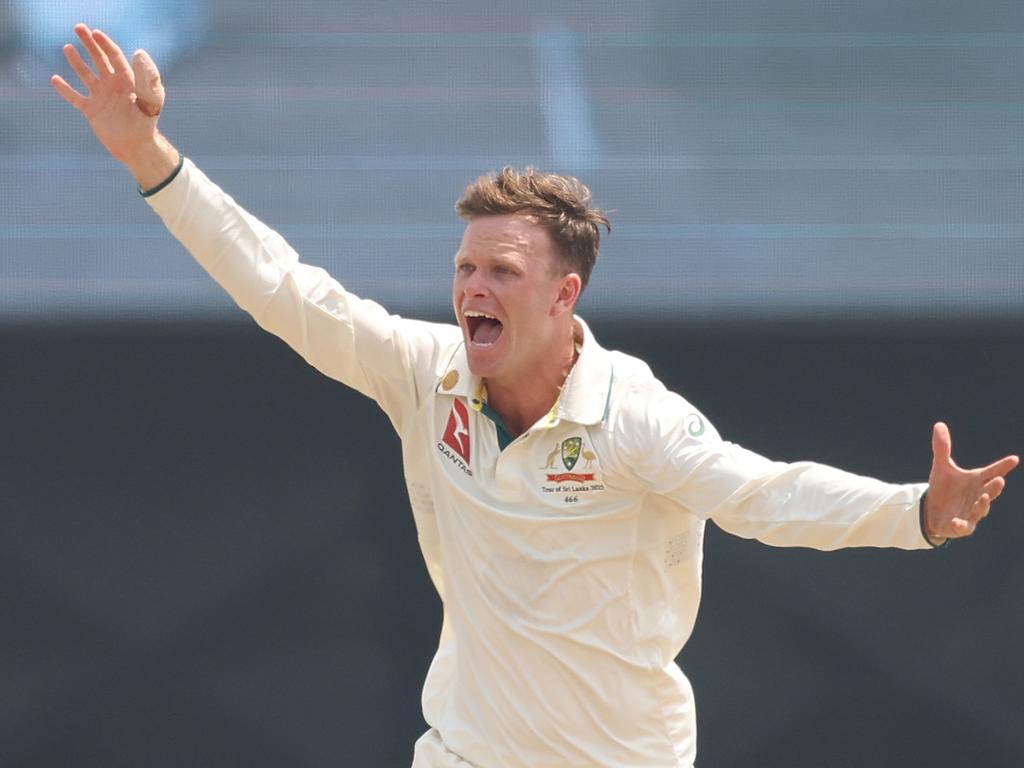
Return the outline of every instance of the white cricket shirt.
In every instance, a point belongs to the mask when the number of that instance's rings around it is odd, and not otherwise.
[[[771,544],[829,549],[850,546],[930,547],[919,530],[918,503],[926,485],[893,485],[812,463],[776,463],[721,439],[706,418],[683,398],[665,389],[641,360],[601,348],[581,319],[582,350],[552,412],[500,451],[494,422],[479,408],[484,388],[468,367],[459,327],[403,319],[351,294],[321,269],[303,265],[284,239],[246,212],[187,160],[177,179],[147,200],[198,261],[262,327],[284,339],[315,368],[378,401],[401,437],[406,481],[423,556],[445,610],[439,646],[423,689],[423,712],[432,729],[418,743],[414,767],[547,768],[578,766],[618,768],[682,768],[695,761],[695,717],[691,686],[674,661],[692,631],[700,596],[703,531],[708,518],[730,532]]]

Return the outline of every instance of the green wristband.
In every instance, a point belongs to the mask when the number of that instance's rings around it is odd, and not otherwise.
[[[950,539],[946,538],[940,545],[933,542],[926,532],[925,509],[925,503],[928,492],[926,489],[919,502],[919,523],[922,536],[931,547],[935,549],[941,549],[948,546]]]
[[[169,176],[154,187],[144,191],[139,185],[138,190],[142,197],[147,198],[157,193],[166,187],[177,177],[183,166],[185,159],[184,155],[179,153],[179,162]]]

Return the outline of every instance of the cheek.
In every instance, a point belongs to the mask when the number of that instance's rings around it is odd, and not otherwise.
[[[531,337],[537,336],[541,332],[547,316],[547,305],[540,301],[533,295],[522,295],[515,297],[507,297],[503,306],[510,323],[518,332]]]

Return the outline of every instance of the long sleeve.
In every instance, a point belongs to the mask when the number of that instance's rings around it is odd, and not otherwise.
[[[893,484],[812,462],[783,463],[774,461],[722,439],[708,420],[680,396],[660,388],[639,399],[628,415],[635,425],[624,433],[635,437],[621,447],[625,456],[647,456],[647,460],[633,460],[635,478],[646,490],[668,497],[702,519],[712,519],[725,531],[776,546],[804,546],[824,550],[858,546],[895,547],[907,549],[930,549],[920,530],[918,508],[927,484]]]
[[[165,188],[145,199],[195,259],[260,326],[281,338],[321,372],[348,385],[378,401],[396,424],[411,403],[414,408],[424,387],[430,386],[434,363],[445,345],[456,339],[456,327],[413,321],[390,315],[379,304],[353,296],[322,269],[301,263],[295,251],[281,236],[242,208],[187,159],[179,175]]]

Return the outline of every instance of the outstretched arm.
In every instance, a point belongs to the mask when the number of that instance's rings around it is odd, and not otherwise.
[[[1010,455],[980,469],[962,469],[952,461],[950,433],[944,424],[935,424],[933,436],[934,461],[928,483],[889,483],[812,462],[779,463],[720,439],[716,431],[688,402],[658,385],[660,392],[649,388],[647,397],[632,397],[614,416],[629,424],[614,444],[628,476],[635,478],[640,487],[669,498],[699,516],[713,519],[722,529],[739,536],[756,539],[775,546],[803,546],[826,550],[857,546],[899,547],[906,549],[922,549],[971,534],[1005,487],[1007,473],[1016,467],[1020,458]]]
[[[929,478],[929,488],[925,499],[924,520],[925,533],[932,541],[969,536],[988,513],[992,502],[1001,494],[1005,486],[1005,475],[1018,465],[1020,459],[1014,455],[1007,456],[985,467],[969,470],[960,468],[952,459],[951,435],[947,426],[940,422],[934,425],[932,437],[933,462]]]
[[[80,93],[57,74],[50,81],[58,93],[85,116],[96,136],[113,157],[124,164],[143,190],[155,187],[168,177],[178,165],[179,153],[157,129],[158,117],[163,106],[165,94],[157,68],[145,50],[136,51],[130,64],[117,44],[101,31],[79,24],[74,28],[92,63],[91,68],[71,43],[64,47],[65,56],[87,93]]]
[[[276,232],[241,207],[174,148],[157,130],[157,121],[164,102],[164,91],[156,66],[144,51],[136,51],[130,65],[120,48],[104,33],[79,24],[74,29],[91,62],[91,67],[73,45],[66,45],[63,52],[87,93],[81,93],[56,74],[51,81],[56,91],[85,116],[96,135],[112,156],[126,165],[147,195],[147,202],[196,260],[265,329],[284,340],[320,371],[375,399],[398,426],[421,394],[435,387],[437,362],[461,336],[457,327],[417,323],[390,315],[380,306],[352,295],[322,269],[302,263],[293,248]]]

